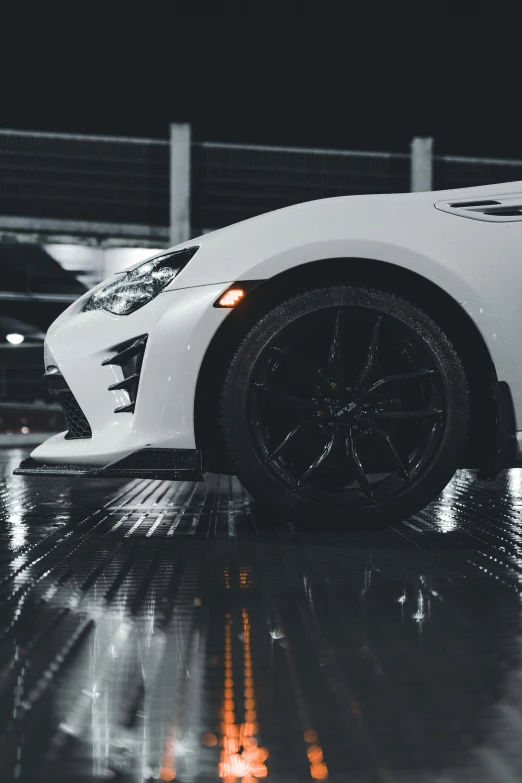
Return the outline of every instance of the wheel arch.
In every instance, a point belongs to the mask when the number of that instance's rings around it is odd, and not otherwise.
[[[338,258],[304,263],[258,283],[224,320],[208,346],[200,368],[195,395],[194,420],[196,447],[202,450],[205,471],[230,473],[219,425],[219,400],[227,369],[239,345],[252,326],[267,312],[278,303],[311,287],[338,284],[352,284],[365,285],[401,296],[420,308],[436,322],[452,342],[463,363],[470,389],[472,418],[469,442],[461,467],[481,468],[484,476],[494,473],[493,454],[497,449],[498,427],[498,381],[495,366],[479,329],[462,307],[451,295],[422,275],[392,263],[377,260],[354,258]]]

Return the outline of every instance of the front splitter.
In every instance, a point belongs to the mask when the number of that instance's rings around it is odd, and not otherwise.
[[[23,461],[17,469],[12,472],[16,475],[62,476],[85,477],[105,477],[138,478],[199,481],[203,480],[202,459],[202,452],[197,449],[175,449],[143,448],[105,466],[90,466],[83,464],[56,464],[40,462],[31,457]]]

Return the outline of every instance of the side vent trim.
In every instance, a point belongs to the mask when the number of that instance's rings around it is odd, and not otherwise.
[[[102,366],[112,365],[119,366],[123,374],[123,378],[115,383],[111,384],[108,388],[109,391],[123,390],[128,394],[129,402],[119,406],[113,411],[116,413],[134,413],[137,397],[143,359],[147,341],[147,335],[142,335],[138,337],[115,346],[114,345],[115,354],[102,362]]]
[[[102,362],[102,366],[111,365],[117,365],[121,366],[144,350],[147,338],[147,334],[132,341],[130,346],[128,341],[116,347],[117,352],[114,356],[107,359]]]
[[[127,412],[134,413],[135,407],[135,402],[130,403],[130,404],[122,406],[119,407],[114,410],[115,413]]]
[[[140,377],[140,373],[136,373],[131,375],[119,382],[111,385],[107,388],[110,390],[114,390],[127,389],[131,388],[134,383],[138,381]]]

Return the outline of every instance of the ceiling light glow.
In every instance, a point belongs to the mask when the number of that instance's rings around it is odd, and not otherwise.
[[[6,335],[6,338],[8,342],[14,345],[18,345],[22,343],[24,340],[24,335],[17,333],[11,333]]]

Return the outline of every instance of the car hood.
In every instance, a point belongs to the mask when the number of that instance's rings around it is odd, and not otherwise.
[[[261,214],[230,225],[223,228],[214,230],[172,247],[168,250],[175,250],[195,245],[204,246],[228,236],[232,237],[245,231],[255,230],[259,226],[267,229],[271,224],[279,224],[287,219],[293,220],[298,216],[302,216],[303,220],[308,220],[316,216],[322,216],[331,209],[336,211],[340,208],[346,211],[347,218],[362,208],[365,212],[380,211],[388,205],[396,205],[405,210],[417,204],[432,205],[445,199],[478,198],[492,197],[496,194],[508,194],[522,191],[522,180],[510,182],[464,188],[418,192],[357,195],[319,199],[300,203]]]

